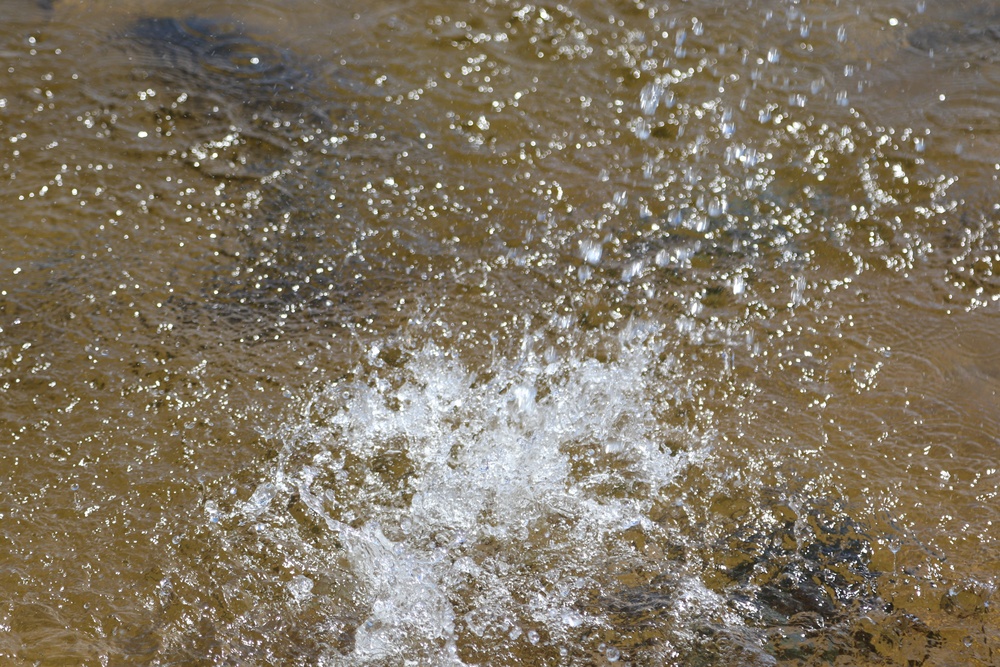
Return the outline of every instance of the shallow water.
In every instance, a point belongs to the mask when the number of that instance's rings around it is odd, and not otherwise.
[[[987,2],[626,2],[595,0],[567,5],[419,0],[403,3],[63,1],[0,3],[0,198],[4,223],[0,232],[0,657],[22,665],[392,665],[396,664],[995,665],[1000,647],[1000,619],[991,603],[998,576],[1000,241],[996,180],[1000,170],[1000,14]]]

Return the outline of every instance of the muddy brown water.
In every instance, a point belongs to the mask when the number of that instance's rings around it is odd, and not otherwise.
[[[1000,14],[991,3],[915,1],[581,2],[561,5],[494,1],[369,3],[5,0],[0,18],[0,658],[12,665],[725,665],[996,665],[1000,659],[1000,621],[996,609],[1000,466],[1000,56]]]

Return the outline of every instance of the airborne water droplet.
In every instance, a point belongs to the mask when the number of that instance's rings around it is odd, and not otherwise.
[[[302,602],[312,597],[312,591],[314,583],[310,578],[303,575],[296,575],[287,585],[290,593],[297,602]]]
[[[584,261],[591,265],[595,265],[599,263],[602,257],[603,249],[601,244],[592,240],[588,239],[581,242],[581,256]]]
[[[654,114],[661,100],[664,90],[663,86],[658,82],[653,82],[646,85],[642,90],[640,94],[640,105],[643,114],[650,116]]]

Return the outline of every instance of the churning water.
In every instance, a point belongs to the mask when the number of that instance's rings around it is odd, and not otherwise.
[[[487,0],[372,3],[311,1],[0,0],[0,657],[10,665],[998,665],[1000,619],[992,601],[999,575],[1000,400],[1000,12],[993,2],[916,0],[597,0],[560,4]]]

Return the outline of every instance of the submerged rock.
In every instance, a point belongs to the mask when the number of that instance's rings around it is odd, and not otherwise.
[[[939,8],[944,13],[927,24],[916,28],[906,38],[912,48],[934,57],[939,57],[996,62],[1000,59],[1000,13],[994,3],[974,3],[971,7],[960,3],[944,3]]]
[[[614,644],[627,659],[646,659],[653,647],[669,646],[686,660],[684,664],[715,665],[833,664],[837,660],[897,662],[899,646],[906,644],[919,659],[911,664],[919,664],[940,641],[940,635],[920,619],[896,610],[891,600],[892,576],[872,567],[876,538],[849,516],[817,499],[797,511],[782,500],[766,500],[759,513],[742,503],[718,502],[719,509],[734,522],[717,537],[719,541],[689,545],[682,557],[661,561],[662,572],[644,582],[605,590],[584,606],[588,612],[606,615],[614,632]],[[959,613],[976,613],[976,597],[954,595],[942,602],[943,609],[965,604]],[[701,559],[703,587],[686,574]],[[690,633],[677,633],[673,630],[678,616],[690,620]],[[636,571],[629,579],[643,578],[643,571]]]
[[[250,34],[242,23],[228,19],[147,17],[136,21],[125,33],[126,37],[145,47],[152,56],[150,64],[159,65],[171,72],[203,82],[217,91],[250,95],[245,100],[250,103],[275,101],[279,96],[303,90],[311,76],[308,68],[291,52],[281,47],[258,40]]]
[[[417,162],[429,149],[416,120],[403,117],[383,96],[350,84],[350,75],[267,39],[267,34],[235,19],[192,16],[138,18],[116,37],[134,65],[133,76],[157,94],[140,93],[146,126],[156,123],[159,154],[187,165],[211,181],[217,197],[212,233],[221,240],[216,274],[205,278],[205,294],[174,296],[187,318],[197,311],[233,325],[243,336],[256,337],[284,325],[318,326],[317,322],[340,324],[348,317],[367,318],[375,309],[385,313],[391,306],[376,300],[390,293],[407,299],[414,288],[404,263],[417,260],[405,245],[412,242],[423,256],[440,250],[422,233],[394,235],[395,230],[413,222],[404,215],[386,216],[386,207],[403,204],[422,190],[402,191],[391,177],[372,178],[390,166]],[[436,211],[443,203],[433,199],[421,205]]]
[[[908,42],[914,48],[932,55],[955,54],[994,60],[1000,53],[1000,24],[989,26],[967,26],[960,28],[947,28],[932,26],[917,29],[908,36]]]

